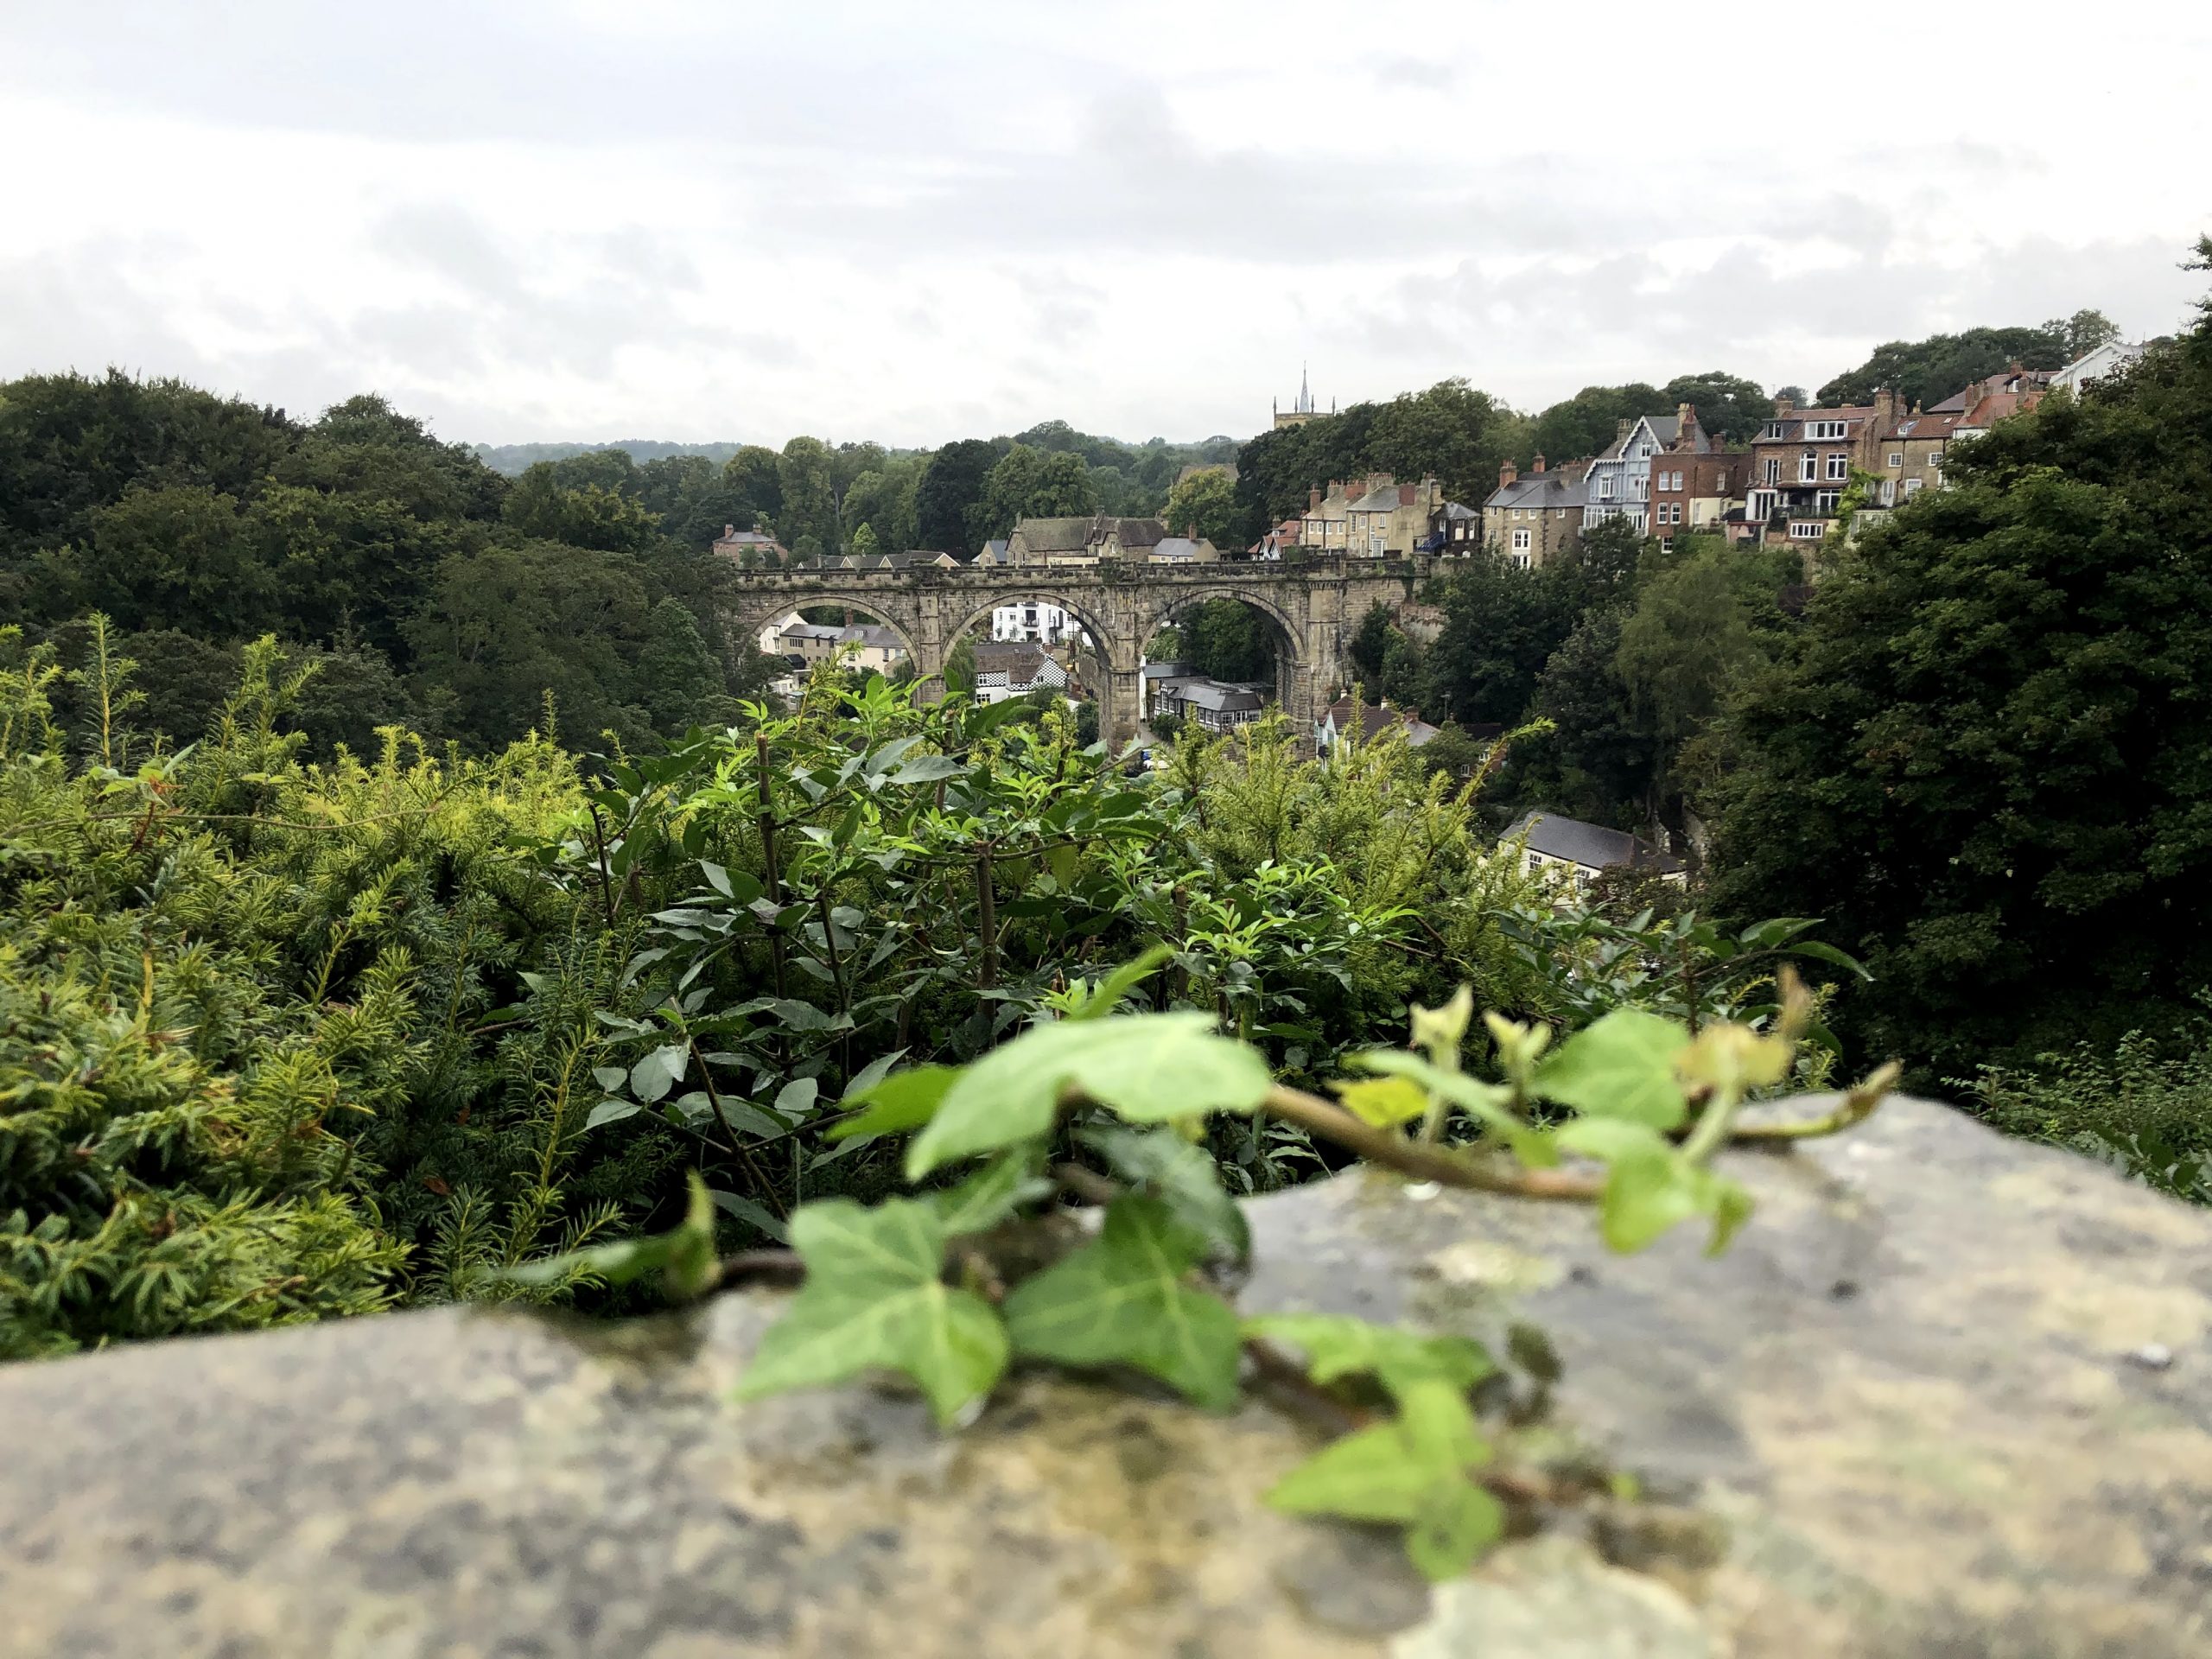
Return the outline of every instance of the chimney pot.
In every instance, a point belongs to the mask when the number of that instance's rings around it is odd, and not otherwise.
[[[1518,474],[1516,463],[1509,459],[1501,465],[1499,474],[1499,486],[1501,489],[1509,487],[1516,481]]]
[[[1309,490],[1309,511],[1318,507],[1322,498],[1322,491],[1319,486],[1310,486]]]
[[[735,531],[734,524],[726,523],[724,535],[724,539],[728,539],[734,537]]]
[[[1538,453],[1533,457],[1532,472],[1537,474],[1543,474],[1546,470],[1546,458],[1541,453]]]

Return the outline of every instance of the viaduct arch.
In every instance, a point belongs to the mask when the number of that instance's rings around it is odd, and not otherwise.
[[[1099,687],[1101,731],[1109,742],[1124,742],[1136,731],[1141,652],[1160,626],[1192,606],[1212,599],[1236,599],[1266,614],[1280,632],[1279,702],[1294,721],[1311,723],[1321,692],[1344,682],[1350,641],[1370,606],[1409,599],[1434,562],[1428,556],[1383,559],[1336,554],[1297,562],[1240,561],[1186,565],[1025,566],[946,569],[931,565],[874,572],[798,570],[737,572],[724,607],[729,621],[750,639],[775,617],[807,606],[844,605],[876,617],[903,637],[921,675],[942,674],[948,653],[969,627],[998,606],[1034,598],[1063,606],[1092,636],[1104,665],[1106,683]]]

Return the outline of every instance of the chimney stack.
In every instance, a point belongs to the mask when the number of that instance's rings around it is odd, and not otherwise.
[[[1502,464],[1499,474],[1499,488],[1503,489],[1510,486],[1517,480],[1518,474],[1516,463],[1509,459]],[[1538,471],[1541,471],[1541,460],[1536,467]]]
[[[1626,437],[1633,423],[1630,417],[1620,417],[1617,423],[1617,441]]]
[[[1778,396],[1774,402],[1775,414],[1777,418],[1786,417],[1794,412],[1796,405],[1793,399],[1787,396]]]
[[[1319,486],[1310,486],[1309,490],[1309,512],[1319,507],[1322,497],[1322,491]]]
[[[734,524],[726,523],[723,540],[734,538],[735,532]]]
[[[1533,457],[1532,470],[1535,474],[1542,475],[1546,470],[1546,457],[1540,452]]]

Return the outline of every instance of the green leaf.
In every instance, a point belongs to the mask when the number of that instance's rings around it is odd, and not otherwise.
[[[1051,1184],[1033,1173],[1031,1157],[1023,1153],[1008,1153],[995,1159],[951,1190],[932,1195],[948,1237],[987,1231],[1015,1213],[1020,1206],[1051,1191]]]
[[[866,1109],[829,1129],[826,1138],[833,1141],[912,1130],[929,1122],[960,1072],[957,1068],[927,1064],[891,1074],[858,1091],[847,1095],[845,1104],[864,1104]]]
[[[1691,1039],[1681,1025],[1639,1009],[1615,1009],[1569,1039],[1539,1065],[1531,1082],[1535,1093],[1591,1116],[1621,1119],[1661,1129],[1676,1128],[1685,1120],[1687,1107],[1673,1063]]]
[[[1557,1136],[1560,1147],[1605,1161],[1609,1173],[1600,1204],[1601,1233],[1609,1248],[1624,1255],[1643,1249],[1679,1223],[1700,1214],[1713,1217],[1713,1227],[1706,1254],[1719,1255],[1755,1208],[1751,1194],[1736,1181],[1685,1157],[1680,1149],[1648,1125],[1586,1117],[1562,1126]]]
[[[1096,982],[1080,1007],[1066,1017],[1071,1020],[1096,1020],[1106,1017],[1135,988],[1173,957],[1172,946],[1157,944],[1130,961],[1115,969]]]
[[[593,1068],[592,1075],[602,1090],[611,1095],[618,1093],[626,1088],[630,1074],[628,1068],[615,1066],[601,1066]]]
[[[911,785],[931,783],[962,774],[966,769],[961,762],[945,755],[924,755],[907,761],[889,775],[887,781],[895,785]]]
[[[780,1089],[774,1103],[774,1109],[788,1118],[796,1119],[812,1109],[819,1094],[819,1083],[815,1077],[797,1077],[788,1082]]]
[[[1443,1384],[1429,1382],[1416,1387],[1399,1419],[1365,1428],[1337,1440],[1286,1476],[1267,1496],[1269,1505],[1285,1513],[1334,1515],[1357,1520],[1393,1522],[1406,1526],[1408,1555],[1423,1575],[1437,1582],[1462,1573],[1503,1531],[1503,1515],[1497,1501],[1466,1476],[1489,1457],[1465,1400]]]
[[[663,1288],[672,1301],[691,1300],[711,1287],[717,1274],[712,1199],[697,1173],[689,1174],[687,1211],[683,1221],[671,1232],[606,1243],[502,1269],[493,1276],[509,1282],[528,1285],[559,1284],[583,1275],[595,1277],[617,1286],[657,1268],[663,1274]]]
[[[849,1081],[841,1097],[842,1103],[852,1103],[863,1097],[888,1075],[892,1068],[907,1051],[901,1047],[872,1060]]]
[[[734,896],[734,890],[727,868],[713,861],[699,860],[699,868],[711,887],[726,897]]]
[[[1817,941],[1802,941],[1781,947],[1786,954],[1813,958],[1843,969],[1864,982],[1872,982],[1873,976],[1859,962],[1837,947]]]
[[[1203,1235],[1210,1243],[1241,1265],[1250,1259],[1250,1229],[1242,1209],[1223,1186],[1218,1164],[1210,1154],[1170,1128],[1143,1130],[1115,1125],[1086,1132],[1081,1138],[1103,1155],[1112,1170],[1125,1182],[1160,1199],[1179,1223]]]
[[[639,1113],[642,1109],[638,1103],[626,1100],[610,1098],[602,1101],[592,1108],[586,1119],[584,1128],[588,1130],[608,1122],[620,1121]]]
[[[1007,1332],[991,1306],[977,1295],[941,1281],[946,1230],[935,1206],[926,1200],[895,1199],[869,1210],[840,1198],[802,1206],[791,1219],[789,1236],[808,1268],[805,1281],[780,1320],[766,1333],[738,1388],[739,1398],[755,1398],[791,1389],[837,1382],[869,1370],[900,1370],[921,1386],[941,1425],[950,1425],[988,1395],[1003,1372],[1008,1357]]]
[[[1061,1021],[1033,1028],[965,1068],[923,1132],[909,1146],[906,1166],[909,1179],[918,1179],[949,1161],[1046,1135],[1054,1123],[1063,1091],[1071,1090],[1107,1106],[1129,1122],[1154,1122],[1219,1110],[1249,1111],[1257,1107],[1271,1084],[1265,1064],[1254,1050],[1214,1033],[1212,1016],[1198,1011],[1086,1021]]]
[[[1425,1335],[1345,1316],[1306,1313],[1264,1315],[1245,1319],[1243,1332],[1291,1344],[1307,1355],[1309,1377],[1317,1383],[1329,1383],[1347,1376],[1368,1374],[1377,1376],[1394,1395],[1402,1395],[1420,1382],[1440,1382],[1464,1392],[1496,1369],[1483,1346],[1464,1337]]]
[[[1187,1287],[1183,1279],[1205,1252],[1205,1235],[1176,1222],[1165,1203],[1147,1196],[1125,1195],[1109,1206],[1099,1238],[1067,1259],[1018,1285],[1004,1303],[1008,1332],[1016,1352],[1075,1365],[1126,1363],[1158,1376],[1203,1406],[1224,1410],[1235,1403],[1240,1349],[1235,1315],[1219,1298]]]
[[[1432,1090],[1465,1109],[1508,1145],[1522,1162],[1533,1167],[1550,1166],[1559,1161],[1548,1135],[1525,1123],[1509,1109],[1511,1092],[1502,1085],[1488,1084],[1466,1074],[1446,1071],[1421,1056],[1396,1049],[1359,1052],[1346,1057],[1351,1063],[1391,1077],[1408,1080],[1423,1090]]]
[[[1388,1077],[1368,1079],[1332,1082],[1331,1086],[1347,1109],[1364,1122],[1376,1128],[1389,1128],[1423,1117],[1427,1109],[1427,1093],[1417,1084],[1407,1077]]]
[[[662,1100],[686,1071],[690,1050],[684,1043],[665,1045],[651,1052],[635,1064],[629,1073],[632,1091],[639,1101],[650,1103]]]
[[[773,1213],[754,1200],[739,1194],[720,1190],[710,1190],[709,1197],[716,1206],[780,1243],[788,1243],[788,1228]]]

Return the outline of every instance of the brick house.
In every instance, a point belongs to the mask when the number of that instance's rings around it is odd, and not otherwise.
[[[1586,501],[1586,461],[1574,463],[1548,472],[1544,456],[1535,456],[1531,472],[1524,477],[1510,460],[1500,468],[1498,488],[1485,500],[1483,510],[1483,543],[1488,549],[1524,568],[1543,565],[1580,543]]]
[[[1742,500],[1744,483],[1750,471],[1749,456],[1720,452],[1701,429],[1693,406],[1686,403],[1678,406],[1674,438],[1650,461],[1649,533],[1667,543],[1685,529],[1719,531],[1728,512]]]
[[[1898,418],[1896,394],[1885,389],[1866,406],[1797,409],[1788,398],[1778,400],[1774,416],[1752,442],[1749,456],[1751,476],[1745,482],[1745,506],[1740,518],[1732,512],[1726,517],[1732,534],[1743,540],[1785,540],[1807,544],[1821,543],[1832,525],[1853,470],[1878,472],[1884,435]]]

